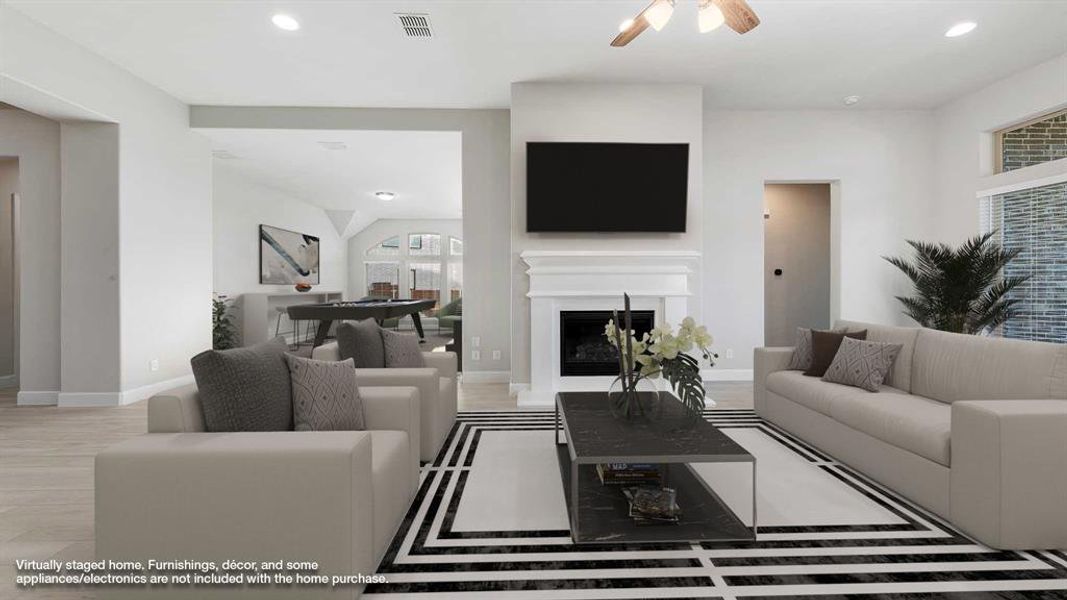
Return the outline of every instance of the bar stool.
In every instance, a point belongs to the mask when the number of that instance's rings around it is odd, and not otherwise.
[[[307,321],[307,327],[303,334],[303,339],[301,340],[300,324],[303,322],[290,320],[293,329],[283,332],[280,329],[280,323],[283,315],[288,315],[288,305],[274,307],[277,313],[276,322],[275,336],[292,334],[294,342],[289,346],[294,350],[298,349],[301,345],[310,343],[312,329],[315,325],[315,321]]]

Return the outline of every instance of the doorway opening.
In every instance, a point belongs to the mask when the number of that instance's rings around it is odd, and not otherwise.
[[[0,389],[17,387],[18,359],[18,265],[16,249],[16,237],[18,222],[19,159],[15,157],[0,157]]]
[[[764,191],[764,263],[765,345],[770,346],[791,346],[794,342],[796,328],[801,327],[825,329],[830,325],[832,310],[831,205],[832,187],[830,183],[766,183]]]

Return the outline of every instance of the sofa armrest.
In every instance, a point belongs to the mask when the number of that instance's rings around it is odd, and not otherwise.
[[[754,371],[753,376],[754,408],[756,412],[762,416],[766,416],[765,398],[766,388],[765,388],[767,376],[774,372],[786,370],[793,353],[793,347],[763,347],[754,349]]]
[[[337,342],[331,342],[313,348],[311,358],[315,360],[330,361],[339,361],[340,357],[339,348]]]
[[[457,375],[457,357],[455,352],[445,351],[447,352],[423,352],[422,355],[427,366],[438,370],[440,376],[455,379]]]
[[[1067,440],[1067,400],[987,400],[953,402],[951,410],[951,514],[953,523],[985,544],[1002,549],[1046,549],[1067,547]]]
[[[429,460],[428,455],[435,450],[433,437],[434,425],[439,422],[441,409],[440,394],[440,377],[436,368],[376,368],[356,369],[356,381],[361,390],[365,387],[414,387],[418,389],[419,396],[420,416],[419,456],[424,460]]]
[[[201,432],[205,431],[205,426],[195,384],[190,384],[152,396],[148,400],[147,433],[182,433]]]
[[[364,422],[366,430],[383,430],[404,431],[408,434],[412,481],[417,483],[419,473],[420,427],[420,414],[421,410],[418,389],[413,387],[360,387],[359,392],[363,404]]]
[[[241,560],[302,560],[319,562],[321,574],[372,573],[374,568],[372,437],[370,432],[273,432],[146,434],[101,451],[95,458],[95,530],[97,559],[141,560],[154,559]]]

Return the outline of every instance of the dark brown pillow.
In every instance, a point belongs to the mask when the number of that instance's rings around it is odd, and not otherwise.
[[[805,371],[803,375],[818,377],[822,377],[833,362],[844,337],[860,340],[866,340],[867,330],[863,330],[855,332],[844,333],[812,330],[812,359],[811,366]]]

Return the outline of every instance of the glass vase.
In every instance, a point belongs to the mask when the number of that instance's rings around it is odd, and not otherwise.
[[[639,378],[634,382],[624,386],[622,377],[618,377],[613,382],[608,392],[609,406],[614,417],[625,420],[658,420],[662,413],[662,392],[656,380],[645,378]]]

